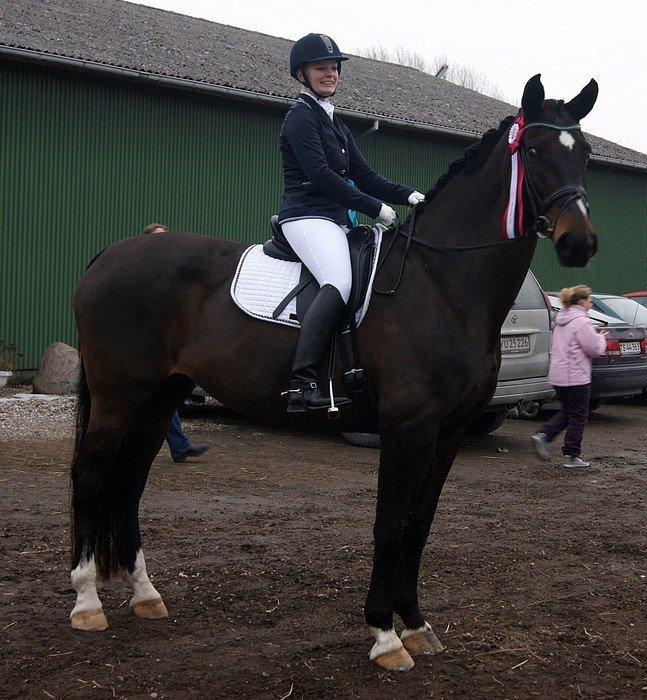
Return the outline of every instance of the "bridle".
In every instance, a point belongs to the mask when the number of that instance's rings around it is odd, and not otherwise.
[[[531,231],[541,238],[552,238],[559,219],[569,205],[576,200],[582,200],[587,212],[589,211],[588,197],[586,188],[580,185],[572,184],[566,184],[556,189],[542,200],[532,178],[528,161],[527,146],[521,143],[520,153],[525,173],[524,183],[533,214],[534,220]],[[533,122],[525,125],[525,129],[534,128],[542,128],[563,131],[581,130],[581,126],[577,124],[563,126],[545,122]],[[551,223],[547,213],[551,206],[561,199],[565,200]]]
[[[582,200],[587,212],[589,211],[588,195],[585,187],[575,184],[568,184],[560,186],[543,199],[534,184],[528,162],[527,148],[522,137],[519,151],[524,170],[524,187],[530,203],[534,220],[529,232],[540,238],[552,238],[558,221],[568,206],[577,199]],[[388,257],[399,234],[405,236],[406,242],[395,287],[390,290],[373,289],[377,294],[389,296],[395,294],[402,280],[407,256],[412,242],[433,250],[463,252],[488,248],[507,244],[526,237],[503,238],[497,241],[469,246],[438,246],[416,236],[414,227],[418,208],[414,206],[407,229],[403,229],[398,219],[393,237],[384,256],[378,263],[376,275]],[[570,131],[582,129],[579,124],[563,126],[546,122],[531,122],[523,128],[544,128],[562,131]],[[564,201],[553,221],[548,218],[547,213],[551,206],[560,200]]]

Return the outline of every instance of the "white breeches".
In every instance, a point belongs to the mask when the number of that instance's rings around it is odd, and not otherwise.
[[[321,287],[326,284],[334,286],[339,292],[344,302],[348,301],[350,294],[352,282],[352,276],[348,243],[345,229],[331,221],[323,219],[300,219],[293,221],[286,222],[281,225],[283,233],[295,252],[313,275]]]

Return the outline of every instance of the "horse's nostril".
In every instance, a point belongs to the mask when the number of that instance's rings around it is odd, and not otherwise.
[[[598,245],[597,236],[594,234],[590,234],[588,237],[589,243],[591,250],[591,256],[597,255],[596,254],[598,250]]]

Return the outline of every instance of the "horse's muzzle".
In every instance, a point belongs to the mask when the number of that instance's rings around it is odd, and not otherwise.
[[[597,252],[598,245],[596,233],[592,232],[585,233],[579,232],[566,231],[560,235],[555,244],[555,248],[560,264],[570,267],[584,267],[588,262]]]

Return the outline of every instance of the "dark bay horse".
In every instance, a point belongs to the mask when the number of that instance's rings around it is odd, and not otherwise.
[[[434,653],[443,649],[420,610],[417,587],[420,562],[442,488],[469,421],[487,405],[495,389],[500,361],[499,331],[528,270],[536,243],[533,225],[551,236],[560,264],[583,267],[598,247],[586,205],[585,172],[589,149],[578,122],[591,110],[598,93],[593,80],[570,102],[547,100],[538,75],[525,86],[521,113],[527,125],[519,146],[525,168],[523,235],[509,240],[502,238],[502,216],[509,198],[512,166],[508,145],[513,117],[507,118],[456,161],[428,194],[427,203],[418,210],[402,283],[393,296],[374,296],[359,336],[377,407],[381,444],[372,572],[364,616],[376,639],[369,658],[388,670],[412,667],[411,653]],[[101,630],[108,626],[96,589],[96,577],[121,574],[133,587],[132,612],[141,617],[166,617],[165,604],[147,576],[138,520],[139,503],[152,462],[161,447],[172,414],[196,382],[224,404],[254,419],[287,426],[301,424],[304,418],[288,416],[281,392],[287,387],[297,334],[293,329],[256,320],[243,314],[233,303],[228,289],[244,246],[195,234],[173,232],[121,240],[100,254],[78,283],[74,303],[83,364],[72,475],[73,552],[71,577],[78,597],[70,618],[74,628]],[[397,277],[408,239],[395,233],[394,245],[377,278],[375,287],[389,287]],[[394,630],[394,611],[405,624],[400,637]],[[308,420],[325,423],[324,413]],[[351,410],[341,421],[353,422]]]

